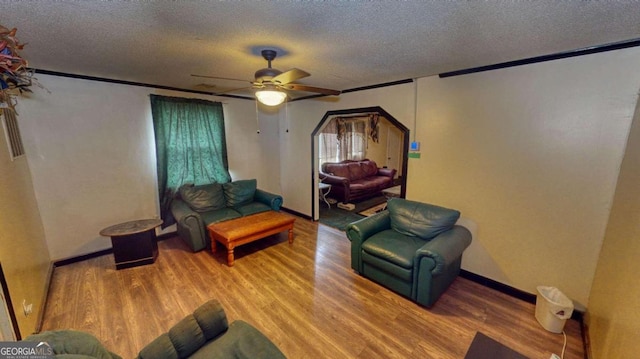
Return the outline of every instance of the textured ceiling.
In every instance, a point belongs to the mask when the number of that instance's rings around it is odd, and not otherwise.
[[[297,82],[307,85],[342,90],[419,77],[633,39],[640,38],[640,2],[578,1],[476,1],[364,2],[353,1],[275,2],[160,1],[148,2],[93,1],[0,1],[0,24],[9,28],[16,27],[18,40],[27,44],[22,54],[33,68],[82,75],[215,92],[250,85],[239,81],[211,80],[189,76],[195,74],[251,80],[255,71],[267,65],[259,54],[261,49],[272,48],[279,52],[272,66],[284,71],[295,67],[310,72],[311,76]],[[311,94],[299,92],[292,97]]]

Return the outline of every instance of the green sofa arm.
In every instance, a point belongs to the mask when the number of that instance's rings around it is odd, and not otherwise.
[[[413,283],[411,297],[418,303],[427,307],[431,307],[456,278],[460,271],[462,253],[469,245],[471,241],[471,233],[465,228],[455,224],[452,229],[437,236],[418,250],[414,258]]]
[[[389,212],[386,210],[372,216],[364,218],[350,224],[346,228],[346,233],[348,238],[351,242],[351,266],[357,273],[362,273],[361,246],[367,238],[377,233],[391,228]]]
[[[209,341],[217,337],[226,331],[229,327],[225,312],[220,304],[217,300],[210,300],[195,310],[194,313],[189,315],[172,327],[169,332],[161,335],[141,350],[136,358],[141,359],[182,358],[187,358],[203,346]]]
[[[185,241],[192,251],[197,252],[207,247],[207,233],[205,233],[205,225],[199,213],[194,211],[183,201],[177,198],[173,200],[171,207],[171,211],[177,223],[177,231],[180,237]]]
[[[256,189],[254,196],[254,200],[255,200],[271,207],[274,211],[279,211],[283,203],[283,199],[282,196],[270,193],[260,189]]]
[[[467,228],[455,224],[452,229],[437,236],[422,246],[416,253],[414,260],[414,265],[417,266],[423,257],[430,257],[435,263],[432,270],[432,275],[436,276],[444,272],[446,268],[456,261],[462,254],[465,249],[471,244],[471,234]]]
[[[139,352],[137,359],[162,359],[195,358],[220,359],[232,358],[245,359],[286,359],[283,353],[261,332],[249,324],[240,320],[235,321],[229,325],[224,311],[219,302],[213,299],[196,309],[193,314],[189,315],[172,327],[168,332],[161,335]]]
[[[37,334],[33,334],[24,339],[25,341],[36,342],[47,342],[51,348],[55,357],[65,358],[86,359],[121,359],[121,357],[105,348],[96,337],[88,333],[72,330],[57,330],[53,331],[47,331]]]

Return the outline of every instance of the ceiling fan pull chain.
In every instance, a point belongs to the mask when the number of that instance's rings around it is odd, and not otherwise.
[[[288,101],[286,102],[285,103],[285,121],[286,133],[290,132],[289,131],[289,124],[288,107],[289,101]]]
[[[322,95],[327,95],[336,96],[340,95],[341,91],[322,88],[294,83],[295,81],[311,76],[308,72],[295,68],[283,72],[272,67],[272,62],[277,56],[277,51],[270,49],[265,49],[260,52],[268,64],[268,67],[257,70],[254,74],[254,80],[250,81],[251,87],[246,87],[215,92],[216,95],[230,93],[242,90],[253,89],[257,90],[255,93],[256,99],[267,106],[278,106],[287,99],[287,91],[308,92],[316,93]],[[244,80],[222,77],[192,74],[191,77],[199,77],[223,80],[244,81]]]
[[[259,115],[258,104],[258,101],[255,101],[256,114],[256,118],[257,134],[260,134]]]

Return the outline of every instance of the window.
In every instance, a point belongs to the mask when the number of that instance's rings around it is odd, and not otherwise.
[[[9,148],[10,153],[12,160],[24,155],[24,149],[15,113],[13,109],[3,108],[2,111],[3,126]]]
[[[366,144],[367,138],[364,132],[346,132],[344,140],[340,142],[344,148],[340,152],[345,154],[344,159],[356,160],[360,160],[365,158],[366,152]],[[364,129],[364,126],[361,127]]]
[[[327,162],[339,162],[338,147],[337,134],[333,133],[319,133],[319,164]]]
[[[326,162],[337,162],[345,160],[357,160],[364,159],[366,155],[367,139],[367,117],[344,118],[337,117],[332,119],[319,135],[319,161],[320,165]]]
[[[222,103],[196,99],[177,98],[151,95],[151,103],[156,144],[159,197],[163,227],[173,224],[175,220],[171,217],[170,205],[174,195],[181,185],[188,183],[192,183],[196,185],[212,183],[225,183],[230,181],[228,167]]]

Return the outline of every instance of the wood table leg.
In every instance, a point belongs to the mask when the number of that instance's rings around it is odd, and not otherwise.
[[[293,225],[289,228],[288,235],[288,241],[291,245],[293,242]]]
[[[227,258],[229,268],[230,266],[231,268],[234,264],[234,251],[233,247],[232,247],[228,249]]]
[[[212,253],[216,253],[217,249],[217,244],[215,239],[211,238],[211,251]]]

